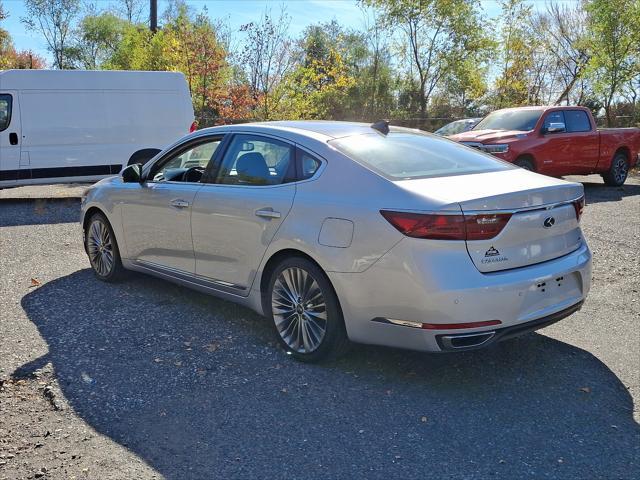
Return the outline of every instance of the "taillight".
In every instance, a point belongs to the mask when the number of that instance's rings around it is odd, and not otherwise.
[[[577,200],[573,202],[573,204],[578,222],[580,221],[585,205],[585,199],[584,195]]]
[[[466,215],[465,219],[467,236],[466,240],[484,240],[493,238],[501,232],[508,222],[511,217],[511,214],[480,214],[478,215]]]
[[[193,121],[190,127],[189,132],[190,133],[192,133],[196,131],[198,127],[197,121]]]
[[[409,237],[418,238],[446,240],[465,240],[465,232],[464,217],[461,215],[451,215],[421,214],[404,212],[388,211],[383,210],[379,213],[400,232]]]
[[[449,215],[439,214],[425,214],[380,210],[380,214],[399,231],[409,237],[417,238],[443,240],[484,240],[492,238],[498,235],[510,219],[511,214],[485,214],[473,215],[453,214]]]

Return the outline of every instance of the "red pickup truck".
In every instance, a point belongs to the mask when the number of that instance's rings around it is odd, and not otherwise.
[[[448,138],[489,153],[527,169],[551,176],[600,173],[607,185],[621,186],[626,179],[630,168],[640,160],[640,128],[597,129],[589,109],[582,107],[521,107],[495,111],[484,118],[471,130]]]

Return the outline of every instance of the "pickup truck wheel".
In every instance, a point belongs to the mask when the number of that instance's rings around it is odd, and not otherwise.
[[[535,172],[535,168],[533,164],[530,160],[526,159],[519,159],[514,162],[514,164],[529,171]]]
[[[629,164],[626,155],[622,153],[617,153],[613,159],[609,171],[602,175],[605,183],[610,186],[619,186],[623,185],[627,177],[629,169]]]

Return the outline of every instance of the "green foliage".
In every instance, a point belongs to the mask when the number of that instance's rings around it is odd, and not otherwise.
[[[640,0],[586,0],[570,5],[552,0],[542,8],[527,0],[501,0],[501,17],[487,21],[481,13],[481,0],[360,0],[366,23],[365,29],[344,28],[337,20],[308,26],[296,40],[289,33],[290,18],[283,6],[277,16],[267,8],[257,19],[242,26],[234,42],[226,20],[212,21],[205,7],[199,14],[183,0],[168,0],[156,34],[138,20],[147,0],[119,0],[113,10],[99,11],[100,4],[86,7],[79,20],[80,0],[25,0],[27,15],[22,20],[28,28],[43,35],[52,54],[55,68],[73,68],[181,71],[186,76],[198,120],[203,126],[246,119],[317,118],[371,121],[387,117],[414,126],[437,126],[452,117],[480,116],[492,108],[559,102],[586,104],[596,112],[604,108],[609,125],[616,123],[616,115],[640,122]],[[29,52],[17,52],[8,33],[0,27],[0,68],[42,67],[44,62]],[[0,22],[6,17],[0,0]]]
[[[501,108],[507,106],[522,106],[527,104],[529,100],[528,70],[532,67],[533,56],[536,48],[535,40],[528,23],[532,13],[532,6],[525,4],[523,0],[501,0],[503,25],[501,33],[501,51],[502,63],[500,75],[496,81],[496,107]]]
[[[21,19],[27,29],[41,33],[47,42],[48,48],[54,57],[54,67],[59,68],[73,68],[66,54],[70,46],[73,27],[73,23],[80,10],[80,0],[25,0],[27,16]]]
[[[611,107],[616,95],[620,92],[621,86],[640,76],[640,2],[636,0],[592,0],[586,3],[586,9],[589,15],[589,43],[591,55],[588,67],[588,74],[593,82],[594,91],[602,97],[608,125],[612,127],[613,119],[611,112]]]
[[[403,33],[403,43],[408,44],[409,48],[401,50],[409,67],[406,73],[406,85],[412,87],[415,91],[405,93],[405,98],[418,101],[421,115],[426,116],[431,96],[445,85],[457,71],[470,71],[469,68],[481,69],[481,65],[487,58],[493,46],[489,35],[482,27],[482,20],[475,0],[365,0],[364,4],[379,8],[388,27],[398,29]],[[459,81],[459,87],[466,91],[470,86]]]
[[[80,67],[88,69],[96,69],[115,54],[129,25],[126,21],[109,12],[105,12],[97,15],[86,15],[80,22],[77,31],[77,39],[74,50],[77,61]]]

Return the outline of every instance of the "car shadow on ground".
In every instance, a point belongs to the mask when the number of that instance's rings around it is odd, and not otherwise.
[[[80,199],[76,198],[0,198],[0,227],[35,225],[48,224],[71,223],[78,222],[80,217]]]
[[[640,429],[632,417],[632,398],[613,372],[588,352],[537,333],[507,342],[489,350],[450,355],[428,354],[358,345],[343,359],[322,366],[297,363],[277,348],[268,322],[245,308],[138,274],[115,286],[96,281],[90,270],[83,270],[47,283],[23,297],[22,306],[48,345],[48,354],[18,369],[13,375],[24,377],[51,361],[64,396],[77,415],[102,434],[127,447],[167,479],[327,476],[475,478],[501,477],[630,478],[637,469]]]
[[[597,203],[605,202],[620,201],[624,198],[630,196],[640,195],[640,185],[634,184],[625,184],[619,187],[613,187],[602,184],[604,183],[586,182],[582,182],[585,190],[586,205]]]

